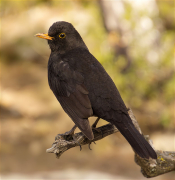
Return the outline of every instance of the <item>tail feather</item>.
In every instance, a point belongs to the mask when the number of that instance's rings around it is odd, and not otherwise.
[[[122,114],[122,121],[120,122],[114,120],[113,123],[130,144],[135,152],[141,157],[144,158],[149,159],[149,157],[154,158],[152,159],[157,159],[157,155],[153,148],[151,146],[145,139],[138,131],[133,124],[131,120],[128,115]]]

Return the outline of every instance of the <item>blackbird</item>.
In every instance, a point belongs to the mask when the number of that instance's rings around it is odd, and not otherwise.
[[[150,158],[157,159],[156,153],[150,145],[134,126],[128,114],[128,111],[113,81],[100,63],[89,51],[86,45],[80,35],[70,22],[58,21],[53,24],[49,29],[48,34],[40,33],[35,36],[48,40],[51,51],[50,57],[48,63],[48,81],[51,89],[64,110],[73,121],[75,125],[70,134],[74,132],[76,126],[77,126],[89,140],[93,140],[94,136],[88,118],[92,116],[98,117],[98,121],[101,118],[115,125],[116,127],[131,145],[133,149],[140,157],[148,159]]]

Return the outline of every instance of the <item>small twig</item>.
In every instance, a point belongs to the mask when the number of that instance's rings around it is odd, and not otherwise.
[[[71,148],[78,146],[89,144],[92,142],[100,140],[111,134],[118,132],[118,129],[113,125],[109,123],[109,124],[102,126],[97,128],[97,130],[93,130],[94,135],[94,139],[92,141],[88,139],[84,136],[82,132],[81,132],[74,134],[74,138],[69,137],[71,136],[67,136],[64,134],[57,134],[55,142],[51,145],[53,146],[45,151],[48,153],[55,153],[57,158],[58,158],[66,151]],[[142,174],[146,177],[154,177],[171,171],[175,171],[175,152],[173,151],[164,151],[156,150],[157,155],[158,159],[156,160],[150,158],[149,160],[141,158],[141,157],[136,154],[135,155],[135,161],[141,168],[141,170]],[[142,134],[142,132],[136,119],[133,114],[131,110],[128,111],[128,112],[131,119],[137,130]],[[150,140],[148,135],[144,136],[149,143],[153,147],[152,141]]]

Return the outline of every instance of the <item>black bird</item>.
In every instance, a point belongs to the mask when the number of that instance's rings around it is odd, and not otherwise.
[[[145,139],[134,126],[128,114],[127,109],[114,83],[103,67],[93,55],[89,51],[80,35],[70,22],[58,21],[49,28],[48,34],[44,34],[40,33],[35,35],[38,37],[47,39],[51,50],[51,53],[48,64],[48,81],[51,89],[64,110],[88,139],[93,140],[94,136],[88,120],[89,117],[94,116],[101,118],[115,125],[117,128],[130,144],[136,153],[143,158],[149,159],[149,157],[156,159],[157,155],[153,149]],[[69,132],[74,132],[75,128]]]

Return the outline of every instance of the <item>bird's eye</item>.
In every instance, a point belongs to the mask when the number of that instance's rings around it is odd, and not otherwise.
[[[62,39],[66,37],[66,34],[64,33],[60,33],[59,35],[59,39],[60,38]]]

